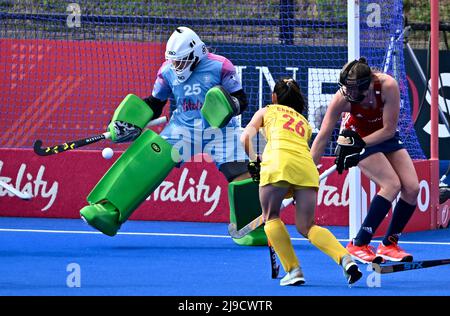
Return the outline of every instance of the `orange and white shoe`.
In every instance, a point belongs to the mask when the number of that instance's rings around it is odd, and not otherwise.
[[[346,248],[351,255],[353,259],[366,264],[374,262],[378,263],[379,262],[381,263],[382,259],[375,254],[374,249],[373,247],[369,245],[357,246],[353,244],[353,240],[351,240],[346,247]]]
[[[401,248],[399,247],[397,243],[392,243],[391,245],[385,246],[381,243],[380,243],[377,249],[376,255],[381,257],[386,260],[394,261],[399,262],[409,262],[413,261],[413,256],[410,254],[406,252]]]

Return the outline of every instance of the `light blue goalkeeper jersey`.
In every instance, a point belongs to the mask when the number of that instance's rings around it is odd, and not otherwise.
[[[152,93],[153,97],[162,100],[168,100],[171,96],[175,100],[176,106],[172,119],[178,123],[188,127],[201,127],[194,125],[198,119],[202,119],[200,110],[204,102],[205,96],[208,90],[217,85],[222,85],[230,94],[243,88],[237,75],[235,68],[229,60],[221,56],[209,53],[205,58],[201,60],[189,78],[185,82],[179,83],[175,73],[171,66],[170,61],[165,62],[158,71],[157,78]],[[202,123],[205,124],[204,128],[209,127],[206,121]]]
[[[231,62],[224,57],[210,53],[206,57],[202,59],[188,79],[182,83],[178,81],[169,61],[165,62],[159,69],[152,93],[152,96],[160,100],[167,100],[171,98],[175,101],[176,107],[169,122],[160,134],[164,138],[173,146],[179,150],[183,161],[187,161],[196,154],[205,153],[212,157],[217,167],[226,162],[248,160],[239,141],[240,133],[240,125],[235,117],[223,128],[219,131],[212,128],[202,116],[200,110],[203,105],[207,91],[217,85],[221,85],[230,93],[243,89],[240,80],[237,76],[235,68]]]

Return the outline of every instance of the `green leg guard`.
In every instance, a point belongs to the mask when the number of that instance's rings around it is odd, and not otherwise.
[[[230,222],[236,224],[238,230],[241,228],[260,215],[261,215],[261,207],[259,197],[259,186],[251,179],[244,179],[246,180],[237,181],[229,183],[228,189],[228,193],[230,208]],[[252,232],[240,239],[233,239],[234,242],[240,245],[254,246],[267,245],[268,242],[263,225]]]
[[[134,211],[159,185],[167,176],[179,160],[178,152],[172,152],[172,145],[150,129],[141,134],[111,167],[87,197],[87,201],[91,204],[79,210],[81,217],[90,225],[107,235],[114,236],[120,228],[121,224],[125,222]]]

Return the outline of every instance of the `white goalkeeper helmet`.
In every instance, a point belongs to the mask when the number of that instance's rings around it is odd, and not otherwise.
[[[176,74],[179,82],[184,82],[189,78],[197,64],[207,55],[208,51],[205,44],[201,40],[197,34],[188,27],[178,27],[171,35],[166,45],[165,58],[172,62],[172,67]]]

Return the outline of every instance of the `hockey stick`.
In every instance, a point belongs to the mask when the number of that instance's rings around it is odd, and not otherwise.
[[[382,274],[390,273],[420,269],[449,264],[450,264],[450,259],[439,259],[435,260],[428,260],[408,262],[403,262],[385,265],[381,265],[376,263],[372,263],[372,267],[375,272]]]
[[[268,242],[268,246],[270,255],[271,265],[271,275],[272,279],[276,279],[278,277],[279,273],[280,266],[278,264],[277,266],[276,254],[274,250],[269,241]]]
[[[229,235],[233,238],[238,239],[242,238],[248,234],[256,229],[264,223],[263,215],[260,215],[249,223],[240,229],[238,231],[235,223],[229,223],[228,229]],[[337,169],[335,164],[329,168],[322,173],[319,178],[319,181],[321,181],[327,177]],[[281,209],[283,209],[292,203],[293,203],[294,199],[290,198],[282,201]]]
[[[43,148],[41,139],[34,142],[33,148],[35,153],[40,156],[47,156],[71,150],[91,144],[102,140],[109,139],[111,136],[110,132],[105,132],[105,133],[85,138],[69,142],[59,145],[52,146]],[[168,119],[164,116],[151,121],[146,126],[149,127],[165,123]]]
[[[12,193],[21,199],[25,200],[29,200],[33,197],[32,196],[31,194],[24,193],[18,190],[12,186],[2,181],[0,181],[0,186],[4,188],[8,191]]]

